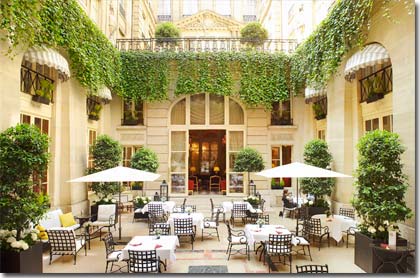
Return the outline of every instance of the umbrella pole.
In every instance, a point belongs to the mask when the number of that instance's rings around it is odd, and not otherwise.
[[[298,213],[299,211],[299,207],[300,209],[299,202],[299,178],[297,178],[297,187],[296,191],[297,189],[296,195],[297,199],[297,203]],[[298,229],[299,219],[298,214],[300,213],[295,214],[296,216],[296,236],[298,236]]]
[[[119,211],[119,208],[121,204],[121,183],[123,182],[119,182],[119,202],[117,206],[117,210],[119,219],[119,229],[118,227],[119,233],[119,240],[121,240],[121,229],[122,231],[121,224],[121,211]]]

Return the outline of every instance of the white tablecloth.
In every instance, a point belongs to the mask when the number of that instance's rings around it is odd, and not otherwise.
[[[174,222],[174,218],[193,218],[193,225],[194,225],[198,228],[203,229],[204,227],[204,217],[202,213],[201,213],[194,212],[189,215],[186,213],[172,213],[169,217],[167,223],[169,223],[173,228]]]
[[[246,224],[244,230],[248,240],[248,245],[253,245],[254,243],[258,243],[262,241],[268,241],[269,239],[269,235],[272,234],[290,234],[291,232],[283,226],[281,225],[263,225],[262,228],[259,228],[259,225],[253,224]]]
[[[326,214],[316,214],[318,215],[313,215],[312,218],[319,218],[321,221],[321,225],[322,227],[326,226],[329,228],[330,236],[338,242],[341,241],[342,237],[342,232],[347,230],[348,228],[352,227],[356,227],[357,223],[354,219],[340,215],[335,215],[334,214],[332,218],[327,219]]]
[[[247,208],[247,210],[251,211],[251,212],[255,213],[256,211],[252,206],[250,203],[246,202],[233,202],[233,203],[229,201],[224,201],[226,202],[222,202],[222,206],[225,212],[231,212],[233,208],[233,204],[239,204],[243,203],[246,204]]]
[[[122,255],[120,259],[128,259],[129,257],[128,250],[156,250],[157,254],[161,260],[169,259],[171,261],[176,261],[175,250],[178,245],[179,247],[179,241],[177,236],[162,236],[158,239],[156,239],[156,236],[134,236],[131,240],[124,248],[122,251]],[[162,246],[156,249],[156,245],[160,245]]]
[[[136,209],[135,213],[136,212],[140,212],[144,214],[144,213],[148,212],[148,205],[151,204],[162,204],[162,207],[165,212],[172,212],[172,211],[175,206],[175,202],[174,201],[170,201],[162,202],[154,201],[147,204],[142,208],[140,209]]]

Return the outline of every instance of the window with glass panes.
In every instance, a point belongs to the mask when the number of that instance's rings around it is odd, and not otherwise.
[[[88,168],[92,168],[93,167],[93,163],[94,161],[93,156],[91,150],[91,148],[95,142],[97,137],[97,131],[92,129],[88,129],[88,155],[87,164]]]
[[[372,131],[377,129],[382,130],[386,130],[392,132],[393,130],[393,119],[392,115],[387,115],[385,116],[379,116],[371,119],[365,120],[364,125],[365,132],[367,132]]]
[[[143,102],[139,101],[129,100],[124,100],[123,105],[123,115],[122,124],[125,125],[143,125],[144,123],[143,108]]]
[[[272,146],[271,148],[271,152],[272,168],[283,165],[290,164],[291,162],[291,156],[292,146],[290,145],[282,145],[280,146]],[[284,178],[283,179],[285,188],[286,187],[290,187],[291,185],[291,179],[286,177]],[[276,179],[272,179],[272,185],[276,184],[276,185],[280,183],[280,178],[274,178]]]
[[[20,122],[37,126],[44,135],[45,133],[48,137],[49,135],[49,120],[44,118],[38,117],[32,115],[24,114],[20,114]],[[37,192],[41,192],[44,194],[48,194],[48,167],[44,174],[41,177],[38,172],[33,172],[32,176],[34,183],[33,191]]]
[[[126,167],[131,167],[131,159],[135,152],[141,148],[143,146],[123,146],[123,166]],[[136,182],[124,182],[123,185],[131,188],[135,183]]]
[[[171,176],[171,184],[170,193],[185,193],[186,187],[186,159],[187,155],[186,150],[186,131],[171,131],[171,162],[170,166]]]

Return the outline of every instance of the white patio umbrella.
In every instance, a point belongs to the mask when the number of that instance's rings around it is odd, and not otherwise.
[[[160,177],[161,175],[141,170],[134,169],[128,167],[118,166],[116,167],[105,170],[92,174],[84,176],[68,181],[72,183],[81,182],[119,182],[119,202],[121,202],[121,182],[142,181],[153,181]],[[119,214],[119,239],[121,239],[121,214]]]
[[[299,205],[299,182],[298,178],[328,178],[337,177],[348,178],[353,176],[347,175],[329,170],[298,162],[288,164],[269,169],[264,170],[260,172],[256,173],[256,175],[263,176],[269,178],[279,178],[288,177],[293,178],[293,177],[297,178],[297,187],[296,191],[297,201]],[[298,218],[297,223],[296,232],[298,227]]]

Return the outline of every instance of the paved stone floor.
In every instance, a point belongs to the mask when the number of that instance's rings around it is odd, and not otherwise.
[[[167,273],[188,273],[190,266],[226,265],[229,273],[268,273],[268,267],[261,262],[255,254],[255,252],[251,253],[251,257],[249,262],[244,255],[233,255],[228,262],[227,257],[225,253],[227,245],[227,229],[225,225],[221,224],[219,230],[221,239],[219,243],[217,237],[205,238],[201,242],[201,232],[199,232],[200,236],[196,238],[193,252],[190,244],[182,244],[176,251],[176,262],[168,262]],[[73,265],[73,260],[72,256],[54,256],[52,264],[48,264],[49,260],[49,256],[48,252],[44,253],[43,260],[43,269],[44,273],[69,273],[73,274],[82,273],[103,273],[105,270],[105,251],[103,242],[97,238],[92,240],[90,249],[85,256],[83,251],[79,252],[76,265]],[[310,261],[308,257],[300,255],[293,257],[293,272],[296,271],[295,265],[312,264],[327,264],[331,273],[364,273],[361,269],[354,264],[354,247],[352,239],[348,248],[342,243],[337,246],[332,238],[329,249],[325,241],[319,252],[316,245],[311,248],[313,262]],[[129,237],[136,235],[148,235],[148,230],[146,221],[139,221],[132,223],[133,213],[126,212],[122,214],[122,236]],[[278,217],[279,208],[271,208],[269,212],[270,216],[270,224],[281,224],[292,230],[296,223],[293,219],[285,218]],[[203,209],[207,206],[203,203],[203,199],[198,199],[194,200],[189,198],[188,203],[201,202],[198,210],[209,216],[210,212],[210,201],[208,201],[208,209]],[[288,266],[279,265],[278,273],[289,273]],[[118,238],[118,230],[113,231],[114,238]],[[236,225],[235,229],[239,229],[244,228],[240,225]],[[177,199],[176,202],[180,204],[183,199]]]

